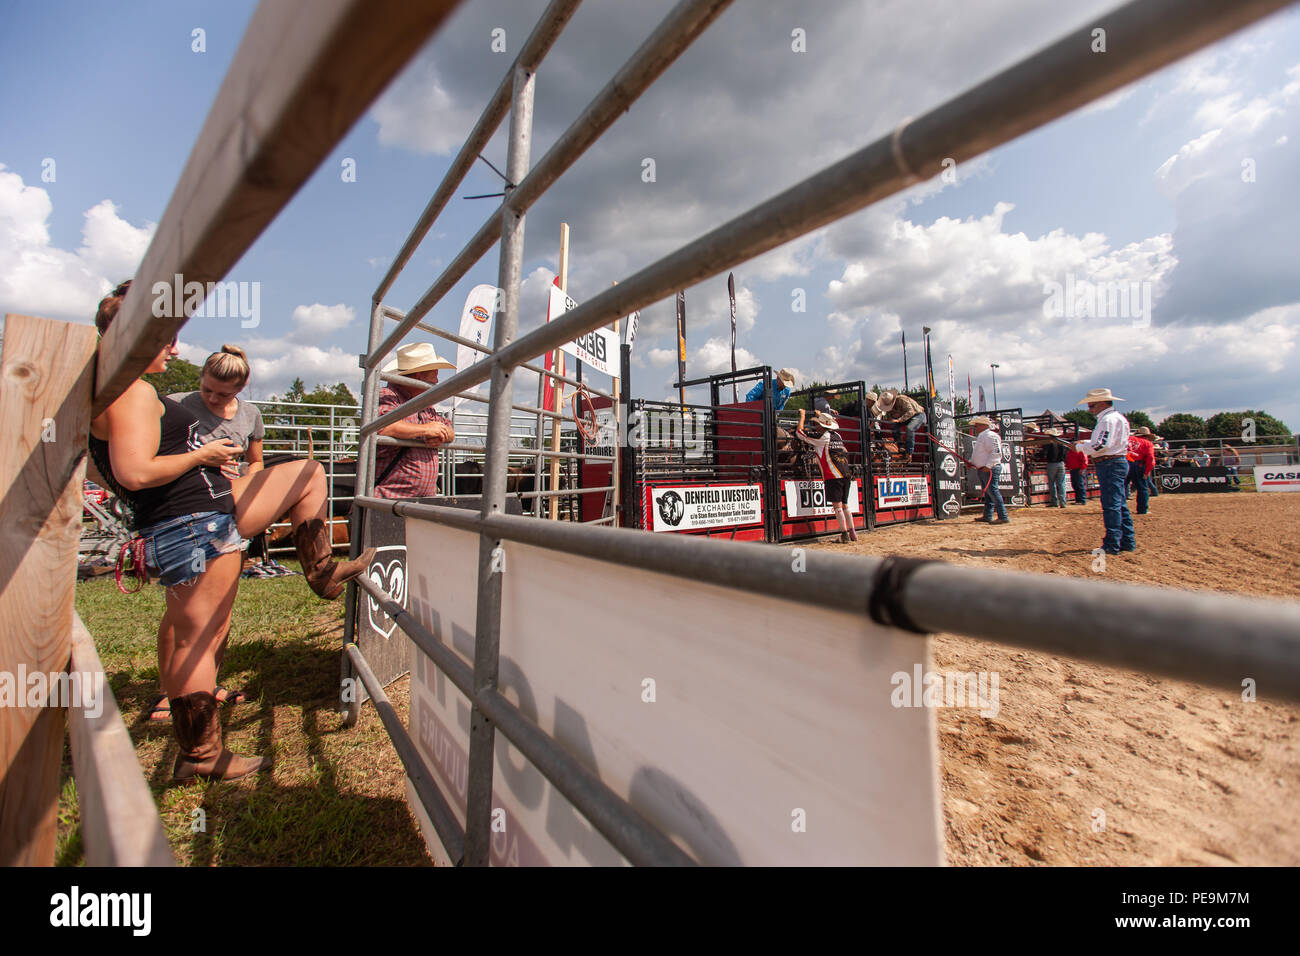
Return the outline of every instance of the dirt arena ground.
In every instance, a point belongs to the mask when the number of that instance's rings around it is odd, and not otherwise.
[[[1259,698],[1245,703],[1239,694],[940,634],[933,640],[935,669],[999,672],[1000,712],[988,720],[972,709],[939,710],[945,834],[949,862],[954,865],[1300,865],[1300,705],[1269,700],[1261,674]],[[1152,499],[1149,515],[1135,516],[1138,553],[1108,558],[1104,577],[1110,581],[1300,600],[1300,495],[1239,494],[1165,495]],[[1089,577],[1102,531],[1100,505],[1095,501],[1061,510],[1039,507],[1012,511],[1009,526],[973,524],[973,512],[956,521],[891,527],[863,536],[858,545],[823,545],[831,549],[873,554],[896,553],[980,566]]]

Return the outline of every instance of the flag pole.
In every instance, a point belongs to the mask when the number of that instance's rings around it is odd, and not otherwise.
[[[560,249],[558,267],[558,288],[567,295],[567,278],[569,254],[569,225],[562,222]],[[553,455],[550,462],[549,473],[549,489],[553,492],[559,490],[559,455]],[[560,418],[551,418],[551,451],[559,453],[561,445]],[[553,412],[561,413],[563,383],[556,379],[552,392],[553,398]],[[554,494],[549,498],[549,519],[558,520],[559,496]],[[561,352],[558,347],[553,354],[552,369],[558,373],[561,360]]]
[[[904,391],[906,392],[910,390],[908,376],[905,330],[901,330],[902,340],[904,374],[905,384]]]

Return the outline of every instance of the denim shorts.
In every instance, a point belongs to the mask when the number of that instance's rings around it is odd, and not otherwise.
[[[204,512],[167,519],[139,531],[145,542],[145,559],[149,574],[165,587],[193,583],[205,569],[208,562],[223,554],[242,550],[247,544],[237,531],[235,515],[218,512]]]

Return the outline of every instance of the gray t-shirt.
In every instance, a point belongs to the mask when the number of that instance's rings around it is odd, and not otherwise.
[[[208,441],[228,438],[246,449],[249,441],[263,440],[265,431],[260,409],[248,402],[237,400],[237,408],[233,418],[226,420],[215,414],[204,404],[199,391],[173,394],[168,396],[196,415],[200,423],[199,435]],[[241,474],[247,474],[246,456],[241,456]]]

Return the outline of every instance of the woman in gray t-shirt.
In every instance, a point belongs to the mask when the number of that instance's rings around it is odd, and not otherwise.
[[[228,475],[234,477],[256,473],[264,467],[262,448],[265,430],[260,410],[250,403],[238,400],[237,395],[247,385],[250,367],[244,352],[236,346],[224,345],[221,351],[211,355],[203,366],[199,391],[168,396],[194,413],[200,421],[202,437],[211,440],[227,438],[245,449],[241,459],[237,460],[238,474]]]

